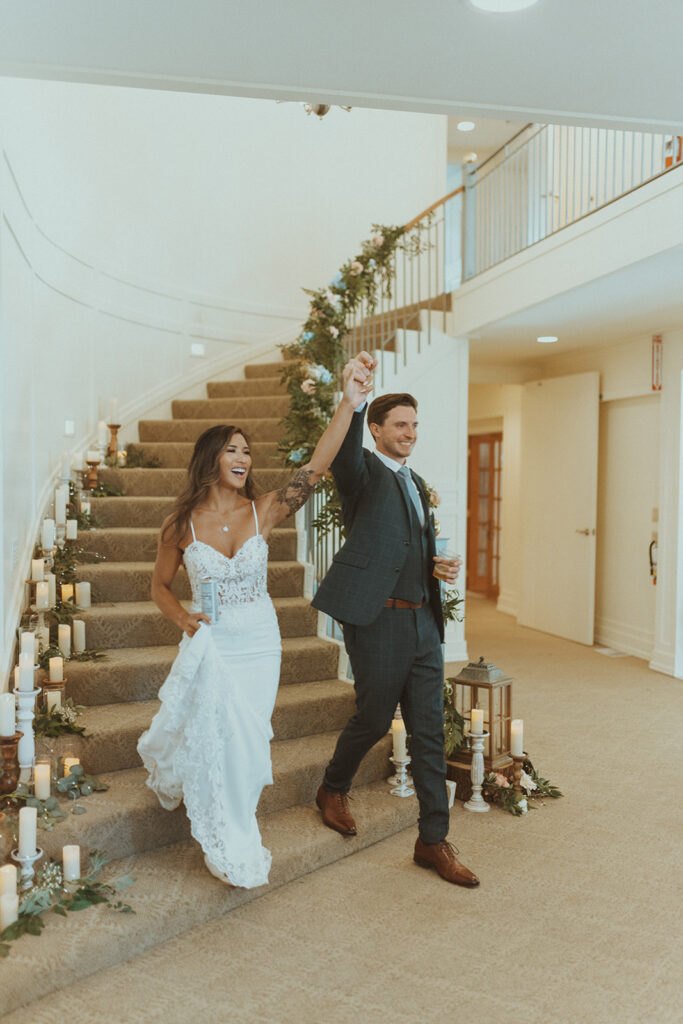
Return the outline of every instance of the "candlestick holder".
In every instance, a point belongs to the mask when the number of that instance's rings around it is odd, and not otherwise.
[[[20,776],[20,780],[29,782],[35,757],[35,739],[33,725],[36,698],[41,691],[40,686],[31,691],[26,691],[17,689],[13,691],[17,699],[17,725],[22,733],[18,748],[18,757]]]
[[[472,794],[470,798],[464,805],[467,810],[475,812],[486,812],[490,811],[490,805],[484,800],[481,792],[484,779],[484,761],[483,752],[486,739],[491,735],[485,731],[481,733],[470,733],[470,740],[472,748],[471,776],[472,784]]]
[[[17,801],[6,794],[15,792],[18,784],[20,772],[18,756],[18,745],[23,735],[21,731],[16,731],[13,736],[5,737],[0,737],[0,756],[2,760],[0,767],[0,794],[2,798],[0,805],[7,808],[13,808],[17,806]]]
[[[44,851],[37,846],[35,853],[31,855],[20,855],[18,849],[11,851],[11,858],[21,865],[19,888],[21,892],[26,893],[33,887],[35,872],[34,865],[43,855]]]
[[[403,759],[395,759],[393,756],[389,758],[395,768],[395,774],[387,780],[391,790],[390,795],[400,797],[407,797],[413,795],[415,791],[409,781],[407,769],[411,761],[410,757]]]
[[[122,424],[106,424],[110,432],[110,437],[107,452],[108,456],[116,462],[118,453],[118,432]]]
[[[523,763],[527,758],[527,754],[525,753],[519,756],[512,754],[511,756],[513,760],[513,789],[518,792],[522,792],[521,781],[521,775],[523,768]]]
[[[88,490],[93,491],[97,488],[98,482],[98,467],[100,464],[101,460],[100,458],[96,461],[87,460],[88,470],[84,477],[84,483]]]

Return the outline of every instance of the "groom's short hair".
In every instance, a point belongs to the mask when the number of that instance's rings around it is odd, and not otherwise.
[[[418,407],[416,399],[411,395],[407,393],[391,393],[379,397],[373,400],[368,409],[367,424],[375,423],[381,426],[390,410],[397,406],[411,406],[416,412]]]

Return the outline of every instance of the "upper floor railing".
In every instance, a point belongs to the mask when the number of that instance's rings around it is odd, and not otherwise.
[[[683,163],[683,140],[682,136],[556,125],[529,125],[480,165],[470,169],[467,174],[462,230],[463,246],[463,280],[469,279],[601,208]]]

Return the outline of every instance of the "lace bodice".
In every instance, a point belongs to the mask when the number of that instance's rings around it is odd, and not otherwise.
[[[212,546],[196,539],[193,523],[190,523],[194,540],[184,549],[184,561],[192,589],[192,611],[200,611],[200,580],[209,577],[216,580],[220,608],[252,602],[267,595],[266,585],[268,548],[263,536],[258,532],[258,523],[254,507],[254,518],[257,532],[241,546],[231,559]]]

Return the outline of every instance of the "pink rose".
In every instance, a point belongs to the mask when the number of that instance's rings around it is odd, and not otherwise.
[[[360,275],[363,271],[363,264],[358,261],[353,261],[350,266],[350,271],[349,271],[352,276],[356,276]]]
[[[339,334],[339,330],[336,328],[337,327],[333,325],[329,327],[329,331],[330,335],[334,338],[337,338]]]
[[[441,501],[440,497],[437,491],[431,488],[428,493],[428,497],[430,505],[434,507],[438,507],[440,505]]]
[[[313,395],[315,392],[316,386],[314,381],[310,378],[303,381],[301,385],[301,389],[305,394],[309,395]]]
[[[496,773],[495,778],[496,784],[502,788],[510,788],[510,783],[506,776],[501,773]]]
[[[375,247],[380,247],[384,241],[384,237],[380,232],[371,237],[373,238],[371,240]]]

